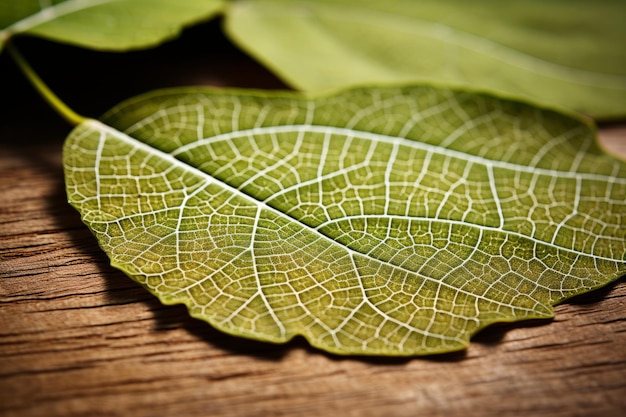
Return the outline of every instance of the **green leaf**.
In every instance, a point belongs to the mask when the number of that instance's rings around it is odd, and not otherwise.
[[[13,35],[22,34],[38,36],[57,41],[94,49],[122,51],[131,49],[151,47],[178,35],[182,28],[201,20],[205,20],[220,12],[224,4],[222,0],[3,0],[0,4],[0,28],[4,28],[0,33],[0,46]]]
[[[68,196],[115,265],[167,304],[185,303],[191,314],[230,334],[281,343],[301,334],[315,346],[338,354],[420,355],[466,348],[471,335],[491,323],[553,316],[553,305],[574,295],[603,286],[626,273],[626,164],[603,153],[596,144],[594,128],[578,119],[524,104],[483,95],[422,86],[418,87],[356,89],[310,100],[295,93],[228,91],[194,88],[155,92],[120,104],[99,121],[89,121],[78,126],[65,143],[64,158]]]
[[[236,1],[227,12],[226,29],[232,39],[294,87],[310,91],[320,91],[353,85],[426,81],[479,89],[584,112],[598,118],[614,118],[626,116],[626,25],[626,2],[609,0],[590,1],[554,0],[531,0],[520,2],[442,0],[397,0],[375,1],[352,0]]]

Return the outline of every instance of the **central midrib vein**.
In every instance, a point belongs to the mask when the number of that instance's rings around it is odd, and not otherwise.
[[[249,200],[280,217],[286,218],[290,221],[294,221],[310,231],[326,240],[331,244],[340,245],[353,255],[368,256],[338,242],[330,237],[322,233],[315,227],[308,225],[297,219],[292,217],[268,204],[264,201],[258,199],[218,179],[203,171],[176,158],[172,155],[150,146],[128,135],[102,123],[93,119],[84,123],[97,131],[104,131],[148,153],[157,155],[167,161],[185,170],[192,172],[208,181],[219,185],[227,189],[234,194],[247,200]],[[461,224],[465,226],[477,228],[481,230],[488,230],[502,233],[513,236],[517,236],[532,241],[537,244],[543,245],[574,254],[588,256],[594,259],[615,262],[620,262],[620,260],[586,253],[559,246],[524,235],[520,233],[487,226],[451,220],[431,219],[422,219],[434,222],[440,222],[450,224]],[[380,262],[384,262],[394,267],[412,273],[416,272],[398,265],[392,264],[376,258]]]

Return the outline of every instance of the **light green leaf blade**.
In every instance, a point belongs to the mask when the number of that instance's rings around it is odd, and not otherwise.
[[[168,304],[185,303],[191,314],[230,334],[281,343],[301,334],[314,346],[339,354],[422,355],[466,348],[471,335],[491,323],[553,316],[553,305],[574,295],[603,286],[626,273],[626,164],[603,153],[596,144],[594,129],[580,120],[523,104],[481,95],[423,86],[351,90],[310,100],[294,93],[184,89],[155,92],[120,104],[101,121],[90,121],[78,126],[65,142],[64,159],[68,196],[115,265]]]
[[[587,113],[598,118],[626,117],[626,24],[626,2],[607,0],[596,1],[536,0],[521,2],[438,0],[391,0],[385,1],[339,0],[256,0],[235,2],[227,11],[225,28],[231,38],[294,87],[309,91],[321,91],[355,85],[386,82],[392,83],[425,81],[484,90]]]
[[[202,20],[206,20],[222,10],[223,0],[29,0],[5,0],[0,3],[0,46],[13,35],[22,34],[38,36],[57,41],[94,49],[121,51],[154,46],[178,35],[182,28]]]

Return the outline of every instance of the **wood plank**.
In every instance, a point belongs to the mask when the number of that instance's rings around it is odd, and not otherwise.
[[[313,349],[300,339],[286,345],[273,345],[227,336],[188,316],[182,306],[166,307],[111,266],[74,210],[65,202],[60,149],[67,130],[18,76],[8,74],[0,88],[16,94],[13,105],[0,109],[0,354],[0,416],[286,416],[290,415],[331,416],[517,416],[618,416],[626,414],[626,284],[624,280],[556,307],[555,320],[491,326],[480,334],[466,351],[424,358],[366,358],[333,356]],[[626,157],[626,125],[606,125],[601,132],[607,146]],[[221,83],[246,84],[225,74],[213,74]],[[242,71],[262,71],[245,60],[234,63]],[[71,57],[85,59],[90,53],[65,50]],[[77,102],[90,100],[77,92],[69,95]],[[276,80],[262,80],[259,85],[280,86]],[[10,64],[0,59],[0,68]]]

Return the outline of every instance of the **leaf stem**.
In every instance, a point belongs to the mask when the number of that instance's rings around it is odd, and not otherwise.
[[[27,78],[44,99],[50,104],[53,109],[67,121],[73,125],[77,125],[89,119],[76,113],[63,102],[41,79],[22,55],[13,44],[12,42],[8,42],[6,46],[9,53]]]

